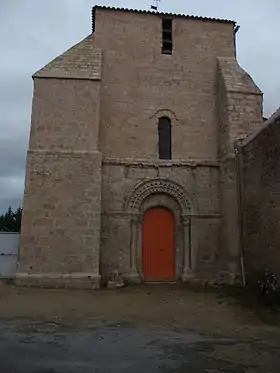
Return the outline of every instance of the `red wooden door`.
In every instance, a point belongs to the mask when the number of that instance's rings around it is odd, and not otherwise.
[[[155,281],[168,280],[173,280],[175,277],[175,221],[173,213],[170,210],[162,208],[154,208],[147,211],[144,215],[142,225],[142,267],[145,280]]]

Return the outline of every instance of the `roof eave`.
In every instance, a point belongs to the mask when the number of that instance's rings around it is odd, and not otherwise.
[[[94,33],[95,25],[95,14],[96,10],[114,11],[125,12],[137,13],[144,14],[161,16],[179,18],[183,18],[195,20],[200,20],[206,22],[214,22],[227,23],[231,24],[235,26],[238,23],[235,21],[226,19],[222,19],[207,17],[196,16],[192,15],[180,14],[172,13],[158,12],[142,10],[135,9],[123,8],[112,7],[106,6],[97,5],[92,8],[92,15],[93,31]]]

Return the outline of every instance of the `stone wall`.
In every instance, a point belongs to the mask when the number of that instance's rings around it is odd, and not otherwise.
[[[233,23],[210,22],[193,19],[173,17],[173,34],[174,46],[172,55],[161,54],[162,18],[152,14],[96,9],[95,41],[97,46],[103,49],[103,68],[101,98],[100,147],[105,157],[158,159],[158,145],[157,121],[160,116],[167,115],[172,121],[172,159],[190,159],[195,158],[217,160],[217,133],[218,127],[216,111],[216,60],[217,56],[234,57]]]
[[[192,251],[192,272],[201,277],[215,277],[219,274],[220,258],[219,234],[220,226],[219,166],[217,160],[218,148],[217,87],[217,57],[234,58],[235,52],[233,23],[207,22],[195,19],[173,17],[173,38],[174,42],[172,55],[161,54],[162,21],[160,17],[148,14],[97,9],[95,16],[95,44],[102,49],[103,55],[100,122],[100,148],[103,154],[102,191],[102,215],[101,270],[104,277],[116,268],[125,273],[131,272],[131,255],[133,223],[134,217],[124,210],[124,202],[131,191],[140,181],[163,179],[175,181],[182,187],[195,205],[189,217],[184,217],[191,228],[189,236],[184,238],[184,226],[181,215],[177,225],[178,239],[176,244],[179,248],[177,264],[177,275],[182,274],[183,240],[191,239]],[[166,114],[172,121],[172,161],[165,162],[158,160],[158,136],[157,127],[158,119]],[[136,226],[137,234],[141,236],[141,222],[143,211],[139,211],[138,222]],[[168,204],[168,194],[164,203]],[[136,245],[141,245],[141,239]]]
[[[256,271],[268,269],[280,275],[280,231],[279,227],[280,217],[280,128],[280,111],[278,110],[264,125],[264,127],[254,135],[243,141],[243,145],[241,149],[242,160],[243,200],[243,215],[244,249],[246,272],[249,278]]]
[[[40,78],[35,78],[34,85],[34,92],[30,141],[29,148],[33,150],[74,151],[89,151],[98,149],[99,127],[99,103],[100,81],[70,79]]]
[[[220,188],[221,204],[222,226],[220,240],[221,250],[225,266],[225,270],[228,270],[232,281],[239,281],[242,269],[240,265],[241,264],[240,229],[241,225],[240,218],[240,212],[238,166],[235,151],[235,144],[236,140],[247,136],[262,127],[262,93],[248,73],[245,72],[238,64],[235,58],[218,58],[217,87],[218,94],[217,98],[219,122],[219,140],[218,153],[220,164]]]
[[[219,166],[217,162],[207,162],[203,163],[170,161],[170,162],[137,160],[111,159],[103,159],[102,184],[102,209],[101,274],[105,279],[112,271],[117,270],[125,275],[129,275],[131,268],[131,238],[132,232],[131,221],[134,217],[126,204],[129,196],[135,187],[144,182],[162,180],[169,182],[174,182],[184,189],[184,193],[190,204],[190,210],[185,214],[185,218],[189,220],[192,226],[193,234],[187,239],[191,239],[193,261],[191,270],[193,276],[212,279],[219,275],[219,231],[220,227],[219,172]],[[183,243],[183,233],[182,211],[177,220],[176,235],[177,239],[176,246],[178,250],[177,267],[177,277],[181,278],[183,269],[182,257]],[[138,235],[141,235],[141,222],[145,207],[146,196],[136,213],[139,220]],[[167,200],[171,197],[167,194],[162,194],[161,204],[166,207],[171,203]],[[141,239],[139,239],[137,250],[141,250]],[[141,267],[138,262],[138,269],[141,273]],[[171,206],[176,215],[176,208]]]
[[[99,285],[99,252],[101,217],[101,178],[102,156],[98,150],[99,112],[99,94],[100,82],[89,80],[59,79],[36,77],[35,82],[30,141],[27,164],[18,271],[16,278],[16,283],[47,286],[73,286],[94,287]]]
[[[234,22],[222,22],[197,18],[173,17],[173,55],[161,54],[162,19],[155,14],[102,9],[97,7],[95,17],[95,33],[61,55],[34,75],[35,82],[29,152],[28,152],[19,264],[16,282],[24,284],[59,285],[91,287],[99,286],[99,265],[104,280],[116,270],[122,272],[126,278],[137,282],[141,281],[141,223],[143,215],[148,208],[161,205],[173,211],[176,223],[176,276],[184,281],[193,278],[216,279],[224,270],[236,275],[236,264],[239,253],[239,242],[235,160],[233,148],[234,140],[241,135],[246,135],[258,127],[261,114],[262,96],[252,80],[238,65],[235,59]],[[172,123],[172,160],[158,160],[158,118],[168,116]]]

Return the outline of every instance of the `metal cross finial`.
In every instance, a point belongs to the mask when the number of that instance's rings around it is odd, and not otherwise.
[[[151,9],[157,11],[158,11],[159,3],[162,1],[160,0],[154,0],[154,4],[152,6],[151,4]]]

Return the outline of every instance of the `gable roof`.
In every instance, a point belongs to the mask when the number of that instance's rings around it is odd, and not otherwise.
[[[180,14],[172,13],[158,12],[142,10],[123,8],[119,8],[107,6],[103,6],[97,5],[92,8],[92,30],[94,33],[95,29],[95,16],[96,10],[114,11],[118,12],[135,13],[151,15],[159,16],[164,17],[185,18],[185,19],[200,20],[206,22],[211,22],[230,23],[236,26],[236,22],[232,20],[222,19],[207,17],[196,16],[192,15]]]

